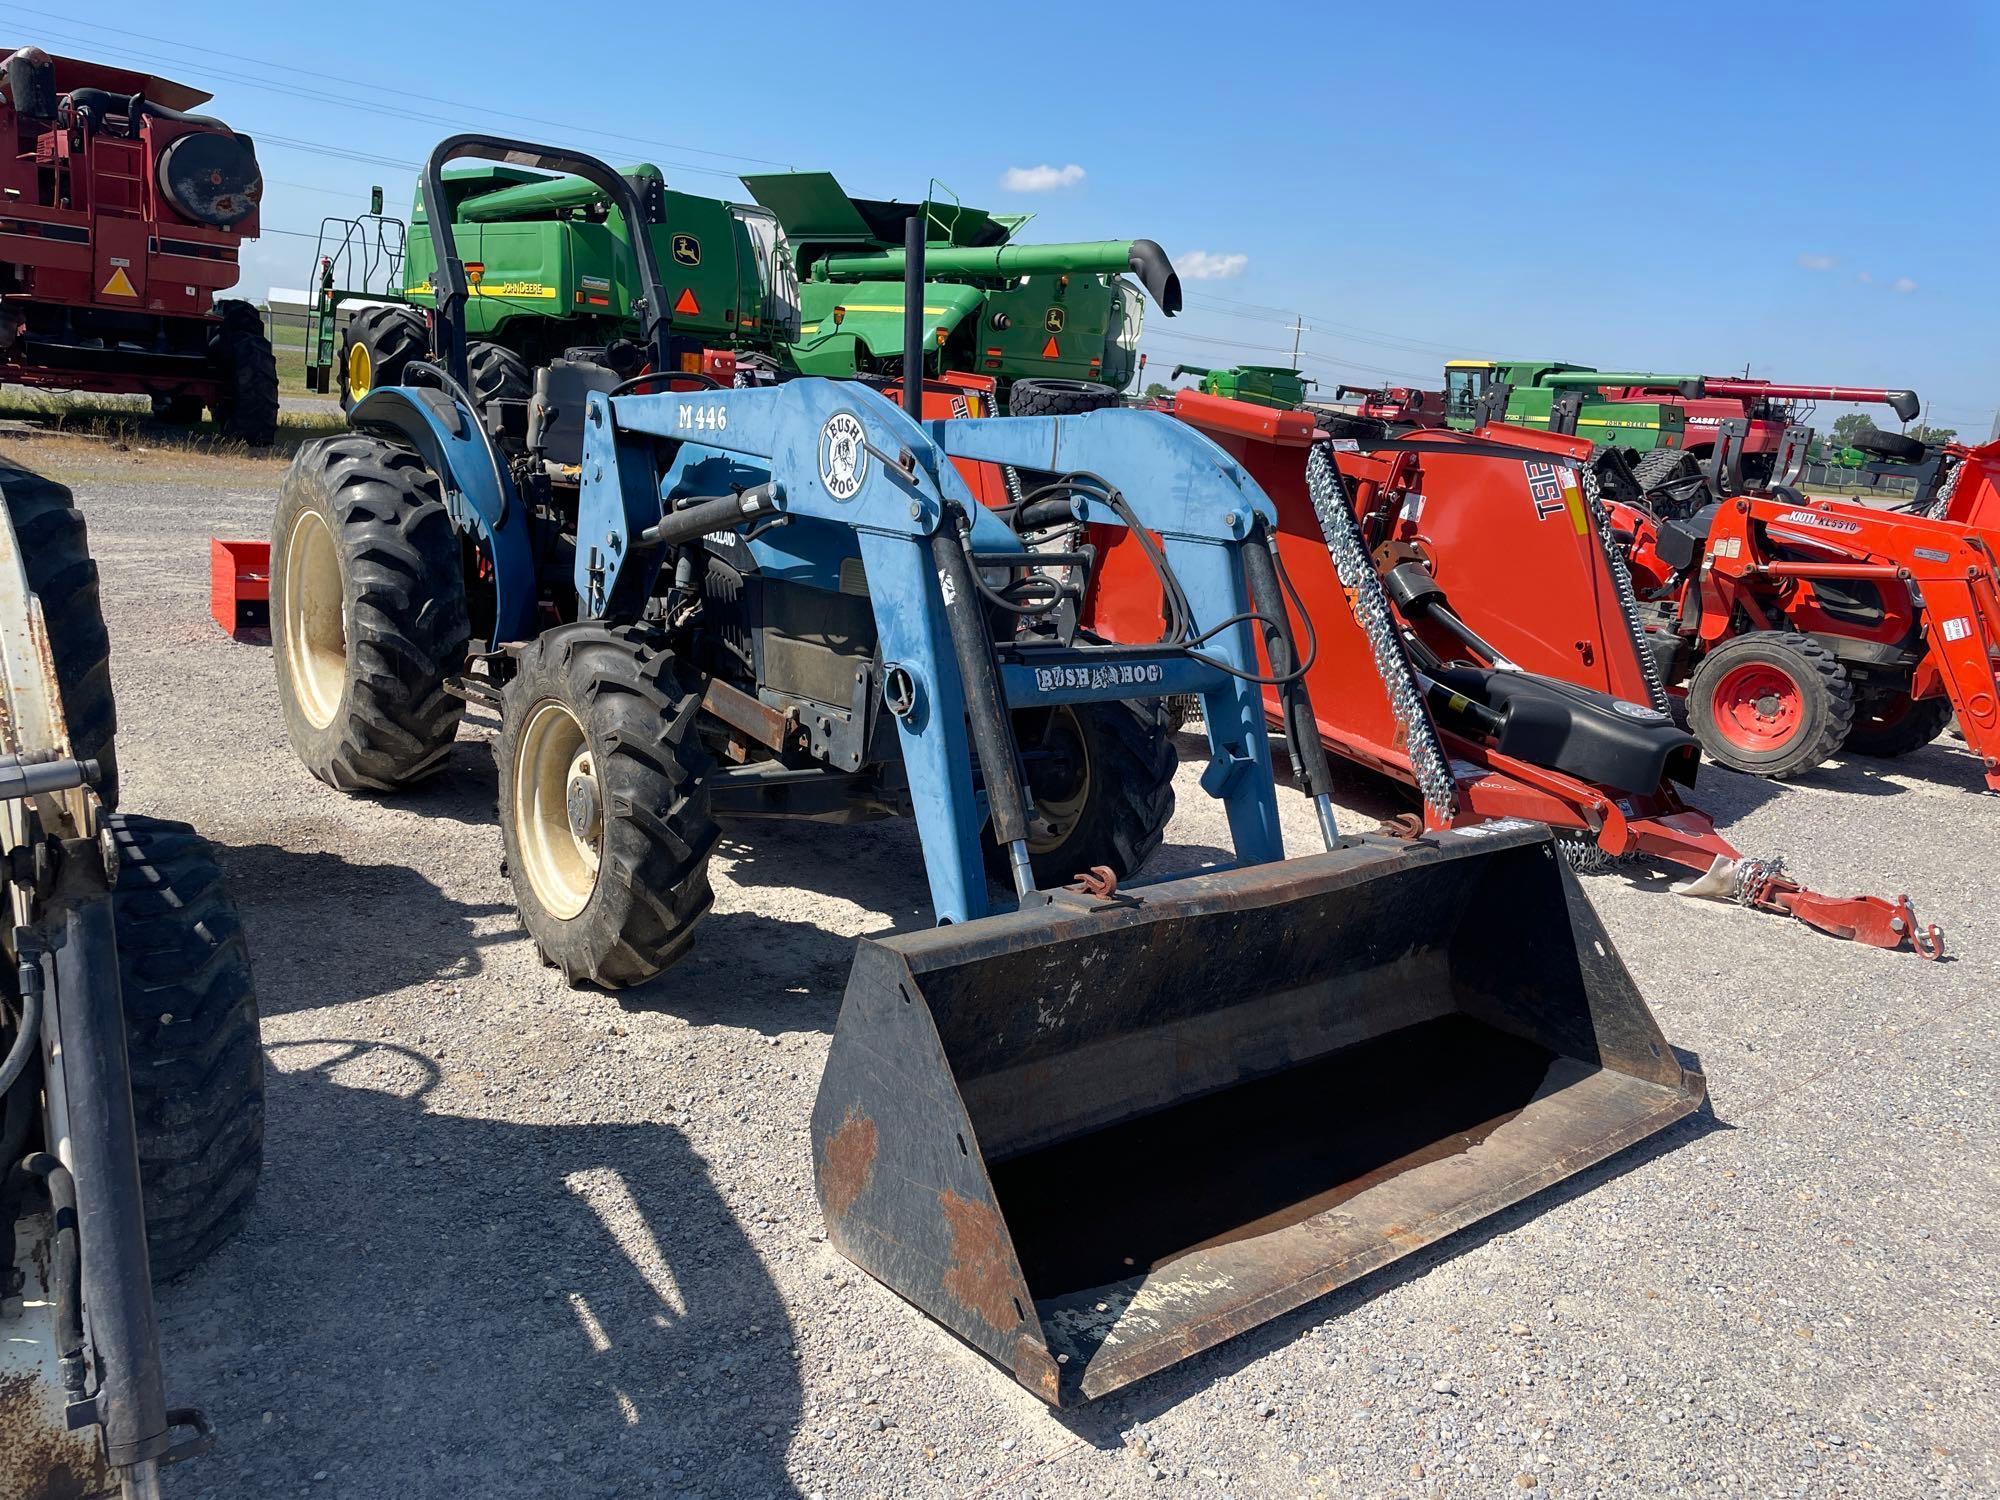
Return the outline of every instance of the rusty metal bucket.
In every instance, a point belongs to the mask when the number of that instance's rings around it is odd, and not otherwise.
[[[816,1183],[830,1239],[843,1254],[1060,1406],[1097,1397],[1253,1327],[1605,1159],[1695,1111],[1705,1092],[1701,1074],[1682,1068],[1545,829],[1524,824],[1415,840],[1359,839],[1332,853],[1173,882],[1092,908],[1064,903],[859,945],[812,1120]]]

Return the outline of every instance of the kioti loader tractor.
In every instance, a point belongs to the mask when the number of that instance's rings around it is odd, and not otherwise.
[[[1312,418],[1184,392],[1175,398],[1175,415],[1212,438],[1274,499],[1278,544],[1319,647],[1312,668],[1319,738],[1332,753],[1415,786],[1424,806],[1413,827],[1470,827],[1525,818],[1550,824],[1563,851],[1580,870],[1626,861],[1681,868],[1693,876],[1676,890],[1787,915],[1834,936],[1940,957],[1941,937],[1918,922],[1907,898],[1828,897],[1800,886],[1779,860],[1741,855],[1685,797],[1699,766],[1697,743],[1671,720],[1664,687],[1639,632],[1638,607],[1600,504],[1589,441],[1495,424],[1464,434],[1437,430],[1330,441]],[[1158,601],[1119,556],[1108,557],[1091,625],[1115,640],[1147,639],[1158,629]],[[1276,723],[1284,708],[1267,694],[1266,709]]]
[[[1714,758],[1739,770],[1778,779],[1803,774],[1843,749],[1882,758],[1905,754],[1934,740],[1954,715],[1990,789],[2000,790],[2000,533],[1962,520],[1808,498],[1781,484],[1768,493],[1708,498],[1707,490],[1672,509],[1656,493],[1629,493],[1613,505],[1664,675],[1685,687],[1687,720]],[[1972,514],[1987,479],[1983,451],[1967,449],[1950,476],[1915,502],[1919,512],[1937,508],[1949,516],[1959,487],[1969,492],[1964,514]],[[1955,477],[1954,493],[1938,496]]]
[[[214,299],[237,282],[239,246],[257,235],[262,180],[252,141],[211,117],[186,112],[211,96],[163,78],[23,47],[0,65],[0,381],[46,388],[148,395],[156,418],[177,423],[198,422],[205,406],[225,436],[258,447],[272,442],[278,418],[278,381],[273,353],[257,310],[245,301]]]
[[[1109,407],[1134,376],[1146,294],[1170,317],[1181,309],[1180,284],[1164,252],[1148,239],[1043,245],[1013,243],[1026,216],[996,215],[947,201],[899,202],[852,198],[823,171],[744,177],[755,206],[670,191],[656,166],[625,169],[649,215],[645,232],[671,316],[668,368],[698,373],[733,368],[715,351],[733,351],[764,372],[844,377],[899,374],[904,357],[903,228],[913,215],[925,224],[924,371],[990,377],[1005,408],[1022,415],[1054,415]],[[555,178],[512,164],[475,163],[443,179],[452,243],[468,267],[469,388],[478,399],[525,399],[532,369],[571,347],[600,346],[627,376],[639,371],[640,291],[630,235],[599,186],[573,176]],[[326,221],[315,260],[316,318],[307,370],[310,387],[338,391],[347,407],[376,384],[392,384],[429,343],[424,310],[435,305],[436,253],[420,197],[405,256],[403,224],[379,215]],[[338,310],[356,303],[343,329]]]
[[[263,1078],[256,1003],[241,928],[210,848],[184,825],[119,812],[108,645],[84,523],[67,490],[0,459],[0,885],[9,909],[0,962],[0,1494],[77,1498],[115,1491],[131,1500],[155,1500],[161,1467],[206,1450],[214,1434],[199,1410],[167,1407],[152,1283],[186,1274],[246,1218],[262,1160]]]
[[[643,983],[698,942],[718,819],[786,816],[834,823],[901,812],[915,819],[936,927],[859,944],[813,1115],[810,1150],[831,1243],[1054,1404],[1097,1396],[1225,1339],[1616,1152],[1694,1110],[1703,1086],[1667,1045],[1545,830],[1525,826],[1404,841],[1340,834],[1317,737],[1295,743],[1325,852],[1285,860],[1261,694],[1276,691],[1293,726],[1313,723],[1263,492],[1202,436],[1157,412],[920,421],[925,392],[814,378],[734,391],[670,369],[671,301],[642,253],[647,375],[634,380],[582,353],[546,365],[522,425],[504,411],[484,425],[467,388],[466,267],[435,217],[438,353],[354,404],[351,433],[302,449],[285,481],[273,541],[272,636],[286,729],[306,766],[338,789],[395,790],[437,769],[450,754],[463,696],[497,708],[501,835],[521,921],[541,952],[575,982]],[[1174,760],[1158,704],[1176,693],[1201,699],[1211,755],[1200,784],[1225,808],[1234,860],[1154,885],[1137,878],[1171,815]],[[464,135],[439,144],[424,173],[426,202],[441,202],[447,162],[492,156],[588,179],[630,224],[647,212],[630,182],[594,158]],[[1077,625],[1103,559],[1128,552],[1167,607],[1152,639],[1114,646]],[[926,343],[922,218],[906,221],[905,369]],[[1005,467],[1039,476],[1018,500],[982,504],[963,474]],[[1074,524],[1097,539],[1075,549],[1044,544]]]

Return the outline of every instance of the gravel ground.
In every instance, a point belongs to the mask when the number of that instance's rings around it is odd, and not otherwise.
[[[568,991],[519,935],[500,868],[488,719],[468,724],[447,773],[415,796],[343,799],[299,769],[279,727],[268,649],[226,641],[206,619],[206,538],[268,535],[277,466],[99,453],[26,442],[13,451],[76,485],[107,580],[128,807],[192,821],[223,846],[257,962],[271,1075],[266,1177],[249,1229],[160,1302],[173,1396],[204,1405],[222,1431],[218,1452],[169,1475],[170,1496],[904,1495],[1989,1495],[2000,1492],[1994,1286],[2000,1275],[1992,1002],[2000,966],[2000,807],[1952,740],[1891,765],[1835,764],[1784,790],[1709,768],[1699,798],[1751,852],[1783,852],[1821,889],[1911,890],[1960,955],[1937,967],[1820,938],[1793,923],[1681,899],[1613,874],[1587,886],[1671,1039],[1707,1071],[1713,1111],[1471,1232],[1098,1405],[1060,1418],[828,1249],[812,1196],[806,1124],[853,939],[923,922],[926,894],[912,828],[746,829],[716,859],[716,908],[686,963],[624,996]],[[1189,764],[1166,857],[1187,862],[1226,840]],[[1312,848],[1306,803],[1286,794],[1294,848]],[[1342,799],[1373,819],[1380,791],[1356,781]]]

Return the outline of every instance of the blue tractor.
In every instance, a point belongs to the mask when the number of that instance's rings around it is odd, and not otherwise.
[[[671,320],[644,257],[645,370],[599,350],[573,350],[536,372],[531,402],[479,404],[466,377],[464,268],[442,233],[431,356],[354,405],[351,431],[301,450],[283,486],[271,559],[273,640],[286,727],[307,767],[341,791],[393,791],[444,763],[468,697],[498,708],[499,818],[520,919],[544,955],[577,984],[638,985],[686,951],[711,900],[706,868],[721,818],[915,818],[936,928],[860,943],[814,1113],[813,1162],[832,1243],[1055,1403],[1098,1395],[1260,1322],[1616,1151],[1696,1108],[1701,1078],[1675,1060],[1544,828],[1520,825],[1408,840],[1340,835],[1310,702],[1266,496],[1240,467],[1192,428],[1155,413],[923,421],[915,377],[896,400],[864,383],[809,379],[736,390],[670,371]],[[1198,698],[1209,749],[1199,786],[1224,805],[1234,860],[1153,884],[1139,878],[1171,815],[1176,754],[1161,710],[1170,697]],[[1157,643],[1114,646],[1086,629],[1093,568],[1111,546],[1143,551],[1163,603]],[[472,154],[589,178],[635,224],[647,210],[632,185],[594,159],[515,142],[455,136],[432,154],[423,190],[439,203],[445,163]],[[1287,742],[1325,851],[1287,861],[1264,700],[1278,687]],[[979,504],[960,468],[1008,470],[1009,504]],[[904,369],[921,369],[920,316],[911,320]],[[921,220],[905,268],[922,291]]]

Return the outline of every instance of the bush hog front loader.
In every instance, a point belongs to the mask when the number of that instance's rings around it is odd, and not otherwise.
[[[1428,827],[1475,827],[1485,820],[1528,819],[1548,823],[1574,866],[1590,870],[1624,858],[1662,863],[1695,872],[1677,891],[1788,915],[1835,936],[1938,956],[1936,929],[1920,929],[1906,899],[1824,897],[1797,884],[1777,860],[1742,856],[1681,793],[1694,782],[1700,751],[1671,720],[1653,661],[1641,647],[1629,582],[1610,548],[1586,441],[1506,426],[1329,443],[1308,413],[1276,413],[1183,392],[1174,411],[1240,462],[1277,505],[1279,545],[1319,644],[1312,670],[1320,738],[1334,753],[1418,786]],[[1158,629],[1144,583],[1112,558],[1102,581],[1097,627],[1121,640]]]
[[[1990,788],[2000,792],[2000,532],[1963,521],[1804,497],[1779,485],[1768,494],[1734,495],[1691,508],[1664,508],[1656,494],[1613,503],[1615,525],[1628,536],[1631,565],[1665,675],[1685,685],[1688,721],[1712,756],[1740,771],[1778,779],[1805,773],[1843,749],[1884,758],[1905,754],[1934,740],[1954,714]],[[1986,450],[1965,450],[1965,457],[1916,508],[1952,510],[1959,488],[1968,491],[1962,514],[1973,515],[1990,482]]]
[[[546,367],[523,444],[482,429],[463,387],[462,268],[439,246],[444,355],[354,406],[355,432],[302,450],[286,481],[274,539],[272,620],[280,692],[294,747],[335,787],[396,788],[431,771],[450,750],[461,693],[497,704],[502,837],[522,922],[546,957],[578,981],[633,985],[669,966],[696,938],[718,817],[915,817],[936,929],[860,943],[812,1120],[820,1206],[835,1246],[1055,1404],[1099,1395],[1221,1341],[1618,1151],[1693,1111],[1703,1083],[1678,1063],[1544,831],[1525,827],[1407,841],[1339,836],[1316,738],[1299,745],[1327,851],[1285,861],[1261,693],[1268,682],[1298,725],[1312,722],[1261,491],[1197,433],[1155,412],[920,421],[865,384],[808,378],[759,389],[648,392],[579,357]],[[1235,862],[1157,885],[1133,882],[1169,817],[1174,756],[1157,705],[1174,693],[1200,697],[1212,752],[1201,785],[1225,807]],[[1113,646],[1076,627],[1101,559],[1128,550],[1168,609],[1151,640]],[[459,136],[432,154],[427,183],[456,155],[486,154],[590,177],[633,223],[644,206],[602,162],[541,147]],[[1005,510],[976,499],[959,465],[1045,475]],[[1077,524],[1099,540],[1072,549],[1035,545]],[[654,315],[647,343],[662,358],[667,318]],[[992,877],[1012,890],[1011,910],[992,911]],[[905,268],[922,285],[920,239]]]
[[[0,978],[0,1495],[53,1500],[115,1492],[133,1500],[158,1496],[160,1467],[206,1450],[214,1434],[199,1411],[167,1407],[152,1282],[186,1273],[246,1217],[261,1159],[263,1092],[256,1003],[237,917],[207,846],[184,826],[114,812],[117,787],[107,642],[82,518],[66,489],[0,460],[0,700],[0,880],[9,908]]]

